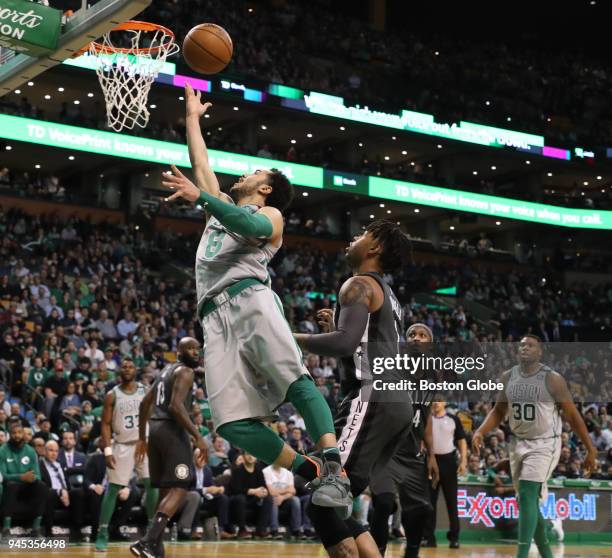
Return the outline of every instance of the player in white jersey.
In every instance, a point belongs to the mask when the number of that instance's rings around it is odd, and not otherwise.
[[[267,270],[268,262],[282,245],[284,224],[282,214],[293,198],[293,187],[285,175],[276,169],[260,170],[242,176],[230,189],[231,197],[220,191],[219,183],[211,168],[199,121],[211,104],[202,102],[188,84],[185,89],[187,140],[196,186],[175,167],[163,179],[163,185],[175,191],[168,201],[180,198],[201,204],[206,210],[208,218],[196,256],[195,271],[198,303],[197,312],[203,328],[206,384],[214,426],[222,437],[266,463],[280,465],[309,480],[320,477],[313,498],[320,500],[322,506],[348,509],[351,503],[350,485],[342,468],[331,411],[303,363],[301,354],[283,312],[279,299],[271,289]],[[321,451],[321,460],[307,458],[297,453],[263,422],[276,417],[276,409],[285,402],[291,402],[304,418],[306,429]]]
[[[108,486],[102,501],[98,532],[95,545],[97,551],[106,551],[108,544],[108,526],[114,511],[118,492],[128,485],[134,469],[145,486],[147,515],[152,518],[158,498],[158,491],[151,487],[147,460],[141,464],[135,463],[135,450],[139,437],[139,410],[140,404],[146,393],[145,386],[135,380],[136,368],[131,358],[123,358],[120,370],[121,382],[105,395],[101,429],[102,445],[105,457],[107,469]]]
[[[513,438],[510,447],[510,459],[512,478],[518,495],[519,505],[519,538],[516,558],[527,558],[532,540],[534,539],[542,558],[553,558],[547,538],[545,522],[539,508],[539,497],[545,497],[547,482],[558,462],[560,454],[562,420],[566,421],[580,438],[588,452],[584,464],[585,477],[594,469],[597,452],[593,445],[585,424],[574,403],[564,378],[541,362],[543,351],[540,339],[536,335],[527,334],[520,341],[518,351],[519,364],[504,373],[502,378],[505,388],[498,396],[494,407],[474,434],[472,442],[474,453],[479,454],[485,436],[508,416]]]

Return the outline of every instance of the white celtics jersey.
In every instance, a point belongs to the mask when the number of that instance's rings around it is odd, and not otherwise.
[[[229,231],[214,217],[210,216],[200,241],[196,257],[195,269],[198,309],[204,301],[215,296],[231,285],[246,278],[253,278],[265,283],[270,282],[267,267],[269,262],[277,252],[278,248],[272,245],[265,239],[245,238]],[[245,205],[244,208],[254,213],[260,209],[254,205]]]
[[[519,365],[510,368],[510,374],[505,391],[508,402],[509,423],[512,432],[518,439],[540,439],[555,438],[561,435],[562,423],[557,404],[547,388],[547,377],[552,371],[548,366],[542,365],[536,373],[531,375],[523,374]]]
[[[119,385],[113,388],[114,398],[115,396],[112,418],[112,427],[113,437],[116,442],[123,443],[132,443],[137,441],[139,437],[139,406],[146,393],[145,385],[137,382],[137,389],[131,394],[125,393]]]

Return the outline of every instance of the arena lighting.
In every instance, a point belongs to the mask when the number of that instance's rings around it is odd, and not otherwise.
[[[380,203],[379,206],[380,208],[384,208],[385,206],[385,204],[384,203]]]
[[[34,82],[30,81],[26,84],[30,87],[34,86]]]
[[[41,165],[40,164],[36,164],[35,167],[36,169],[40,169],[41,167]]]
[[[75,105],[79,105],[80,103],[80,101],[78,100],[74,100],[73,102]]]
[[[411,162],[410,164],[411,166],[415,166],[415,162]]]
[[[184,101],[184,97],[183,96],[179,96],[178,98],[180,101]]]
[[[477,175],[478,173],[475,169],[472,173],[473,175]]]
[[[397,140],[397,137],[396,136],[392,136],[392,140],[395,141]]]
[[[407,155],[407,151],[405,150],[404,150],[400,153],[403,155]]]
[[[267,130],[267,126],[266,125],[262,125],[259,127],[263,130]]]
[[[440,144],[438,144],[437,147],[438,149],[442,149],[443,146]]]
[[[589,184],[589,182],[588,181],[584,181],[583,184],[584,186],[588,186]]]
[[[389,161],[390,159],[390,157],[388,156],[384,156],[384,160]]]
[[[512,118],[511,117],[507,117],[507,121],[510,122],[512,121]]]
[[[72,161],[73,160],[76,158],[72,155],[67,158]]]
[[[553,173],[552,172],[548,172],[547,175],[548,177],[552,177],[553,175]]]
[[[597,180],[602,180],[602,176],[599,175],[595,178],[597,178]]]
[[[311,133],[307,133],[306,135],[308,138],[312,138],[313,136],[313,134]]]
[[[371,219],[374,219],[375,217],[376,216],[372,214],[368,217]]]
[[[448,228],[452,231],[455,230],[455,226],[452,226],[452,225]]]
[[[150,107],[152,109],[156,109],[157,107],[157,105],[155,104],[151,104]]]
[[[21,90],[20,89],[17,89],[14,91],[16,95],[17,93],[18,95],[21,94]]]
[[[499,225],[500,227],[501,223],[500,221],[496,221],[495,223],[498,227]]]
[[[387,211],[387,214],[391,214],[391,210],[389,208]]]
[[[414,213],[420,213],[420,209],[419,208],[415,208],[414,211]]]
[[[292,144],[296,144],[296,140],[295,139],[291,139],[290,142]]]
[[[493,165],[492,167],[491,165],[491,170],[496,170],[497,168],[497,167]]]
[[[343,130],[344,132],[345,128],[344,126],[340,126],[339,128],[342,132]]]
[[[377,198],[377,202],[388,201],[460,211],[497,218],[519,220],[547,225],[604,230],[612,230],[612,211],[589,209],[576,209],[446,188],[373,176],[355,175],[361,183],[361,195]],[[61,124],[15,116],[0,114],[0,138],[7,142],[18,141],[65,150],[100,154],[109,157],[137,160],[158,165],[175,164],[180,167],[190,167],[187,147],[181,144]],[[320,189],[325,188],[324,168],[210,149],[209,154],[210,164],[215,172],[235,176],[253,172],[258,169],[275,167],[281,169],[295,185]]]
[[[47,94],[43,97],[47,100],[50,100],[51,98],[52,97],[48,94]]]
[[[90,92],[87,95],[87,97],[91,98],[94,97],[94,93]],[[182,96],[180,99],[183,100]]]
[[[490,101],[486,101],[485,104],[485,105],[490,106],[491,102],[490,104]]]
[[[304,197],[308,197],[309,195],[309,193],[307,192],[303,192],[302,195]]]
[[[58,87],[58,92],[64,92],[65,89],[62,87]]]
[[[527,160],[524,162],[528,165],[530,165],[530,161],[528,160]]]
[[[362,147],[365,145],[361,142],[359,142],[358,146],[361,147]]]
[[[210,114],[206,113],[204,116],[204,118],[210,118]]]
[[[12,146],[8,145],[4,148],[8,151],[12,150]]]
[[[238,111],[239,109],[239,107],[235,106],[233,108],[234,111]]]

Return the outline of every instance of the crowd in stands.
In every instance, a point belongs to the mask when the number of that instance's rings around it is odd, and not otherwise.
[[[63,518],[74,530],[92,524],[94,535],[100,502],[106,487],[104,457],[98,446],[101,406],[105,393],[116,384],[121,359],[130,356],[138,368],[138,380],[149,385],[174,356],[179,339],[186,335],[201,337],[195,315],[194,283],[187,269],[192,268],[197,240],[167,232],[146,236],[134,226],[97,225],[75,218],[63,220],[53,216],[29,217],[17,210],[1,210],[0,215],[0,386],[0,455],[14,454],[27,458],[25,467],[15,471],[0,457],[0,472],[4,480],[3,528],[28,512],[39,518],[35,527],[48,530]],[[515,340],[530,327],[547,340],[561,340],[581,322],[611,325],[612,289],[579,287],[569,291],[537,283],[534,276],[479,271],[468,264],[458,267],[412,264],[389,280],[405,310],[406,326],[417,321],[428,323],[440,343],[474,341],[482,344]],[[214,433],[204,385],[197,383],[192,416],[209,444],[208,464],[198,472],[189,499],[176,518],[178,537],[202,536],[197,529],[208,516],[217,516],[221,538],[280,537],[283,525],[287,534],[301,539],[313,535],[303,508],[307,499],[303,481],[240,452]],[[297,332],[317,332],[316,309],[333,304],[335,289],[348,270],[339,254],[324,252],[312,242],[295,249],[283,249],[270,267],[273,288],[281,298],[289,321]],[[582,356],[556,363],[574,385],[591,435],[601,454],[597,478],[609,478],[612,468],[612,422],[608,414],[612,393],[610,361]],[[476,301],[493,308],[498,319],[484,324],[462,306],[433,308],[415,300],[414,293],[428,292],[455,283],[467,302]],[[333,411],[343,396],[337,360],[305,354],[305,364]],[[300,415],[289,403],[280,409],[280,421],[271,426],[297,451],[307,453],[314,448]],[[120,504],[113,521],[115,538],[126,537],[119,527],[130,521],[143,521],[142,489],[134,479],[119,495]],[[470,472],[480,472],[496,466],[507,456],[508,433],[503,428],[487,439],[487,448],[481,460],[470,457]],[[580,476],[583,451],[575,436],[565,430],[563,458],[555,474],[569,478]],[[456,406],[470,433],[479,425],[489,407],[485,403]],[[158,263],[175,260],[172,274]],[[597,399],[585,389],[597,385]]]
[[[507,44],[498,36],[485,43],[470,36],[464,38],[422,29],[419,33],[419,25],[402,25],[399,33],[389,21],[384,31],[378,31],[343,8],[322,0],[308,3],[308,7],[292,2],[248,2],[213,0],[204,8],[195,0],[165,0],[156,3],[143,13],[143,17],[161,23],[171,21],[178,37],[184,37],[195,21],[213,21],[223,26],[235,40],[233,61],[227,71],[304,89],[331,93],[348,98],[350,102],[392,112],[406,109],[435,114],[443,122],[471,121],[539,134],[572,147],[582,142],[600,143],[609,139],[612,116],[606,94],[612,85],[612,71],[606,61],[569,49],[564,52]]]

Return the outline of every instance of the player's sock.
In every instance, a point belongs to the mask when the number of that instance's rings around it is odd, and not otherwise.
[[[539,498],[541,487],[541,483],[531,481],[519,480],[519,515],[518,538],[518,548],[516,558],[527,558],[530,546],[534,536],[538,522],[539,508]]]
[[[547,528],[546,521],[538,509],[538,515],[537,524],[534,536],[534,540],[536,544],[541,557],[544,558],[553,558],[553,554],[550,546],[547,534]]]
[[[32,528],[33,529],[39,529],[41,525],[42,521],[42,516],[37,516],[33,519]]]
[[[341,465],[341,458],[340,453],[337,447],[333,446],[327,447],[322,449],[322,455],[324,460],[331,461],[335,462]]]
[[[314,461],[308,458],[301,454],[296,453],[295,458],[293,462],[291,467],[291,471],[295,474],[299,475],[306,480],[310,481],[318,477],[319,469]]]
[[[99,528],[107,528],[114,511],[118,492],[121,487],[116,484],[110,483],[102,501],[99,523]]]
[[[292,403],[304,419],[307,431],[316,444],[324,434],[335,433],[332,415],[329,406],[323,396],[314,383],[308,376],[304,375],[302,377],[291,384],[287,392],[286,399]]]
[[[274,432],[260,422],[255,420],[241,420],[224,424],[217,429],[220,436],[227,440],[233,445],[250,453],[266,464],[271,464],[275,462],[283,450],[284,444],[283,440]]]
[[[7,517],[5,516],[3,520],[3,529],[11,529],[12,519],[11,517]]]
[[[145,490],[145,506],[148,520],[150,520],[154,517],[157,504],[159,496],[159,491],[151,486],[151,482],[150,478],[144,478],[143,483]]]
[[[161,512],[156,512],[151,528],[148,531],[143,539],[144,542],[150,543],[156,545],[161,542],[169,517],[165,513]]]

